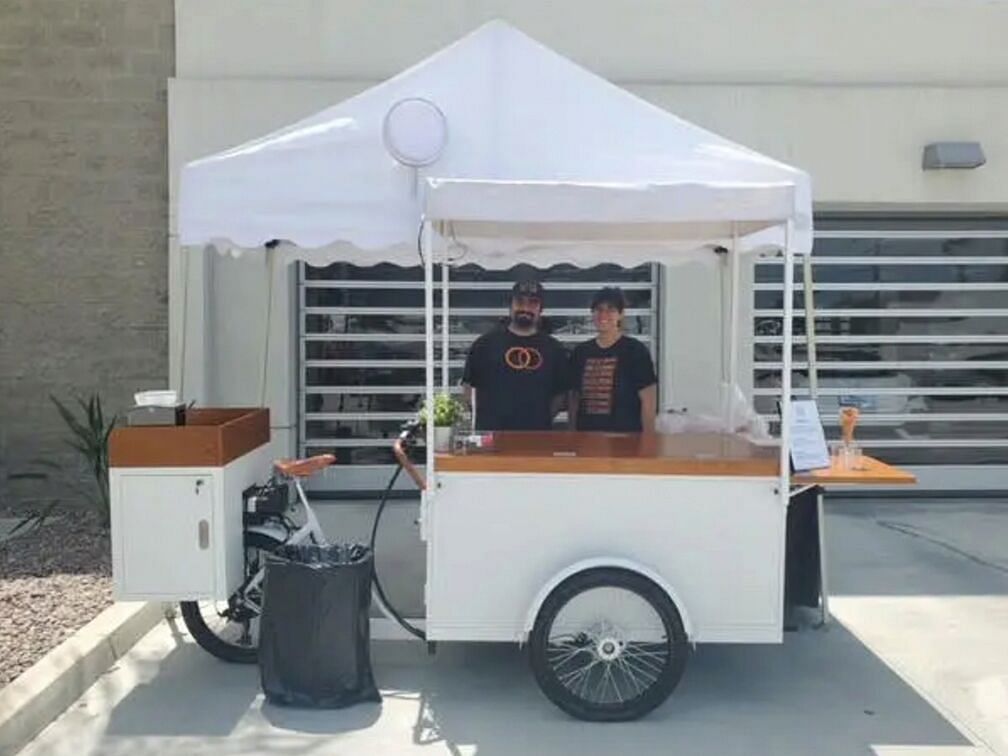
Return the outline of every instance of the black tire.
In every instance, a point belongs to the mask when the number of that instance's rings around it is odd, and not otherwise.
[[[258,655],[258,639],[250,643],[234,642],[218,634],[206,621],[206,614],[212,610],[222,618],[230,620],[233,616],[232,602],[222,611],[212,602],[201,602],[191,601],[179,603],[183,621],[193,638],[199,646],[212,655],[227,662],[250,664],[256,663]],[[272,552],[282,545],[283,541],[264,534],[254,532],[245,534],[247,578],[258,571],[263,553]],[[257,622],[259,616],[250,609],[238,621]]]
[[[650,712],[666,700],[681,679],[689,651],[688,641],[679,611],[662,588],[638,573],[618,568],[594,568],[571,576],[551,592],[540,609],[529,640],[531,666],[538,685],[550,701],[569,714],[579,719],[591,721],[626,721],[636,719]],[[597,645],[588,628],[576,634],[557,636],[568,640],[550,643],[553,625],[561,611],[576,597],[590,590],[600,588],[622,589],[638,596],[660,617],[663,637],[654,642],[623,641],[616,644]],[[593,700],[575,691],[579,688],[588,689],[591,670],[597,667],[601,677],[603,694],[607,689],[606,675],[610,679],[616,701]],[[616,675],[622,675],[625,682],[622,692],[631,693],[624,701],[620,695]],[[646,675],[639,675],[638,663],[646,659]],[[603,651],[616,653],[607,660],[600,656]]]

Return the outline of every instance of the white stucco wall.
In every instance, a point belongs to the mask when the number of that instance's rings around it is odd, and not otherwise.
[[[170,87],[169,109],[172,224],[178,169],[184,162],[256,136],[336,102],[404,68],[493,17],[501,17],[578,62],[684,118],[811,172],[819,209],[980,210],[1006,212],[1008,206],[1008,64],[999,33],[1008,26],[1008,3],[985,0],[857,0],[815,3],[775,0],[756,4],[739,1],[601,3],[586,0],[416,3],[321,0],[270,0],[251,4],[237,0],[177,0],[177,77]],[[266,274],[261,264],[214,259],[204,267],[190,266],[187,392],[204,400],[229,404],[258,400]],[[666,276],[663,340],[665,394],[673,404],[702,408],[714,400],[709,388],[717,382],[718,317],[692,318],[689,330],[673,319],[674,313],[711,311],[707,273],[682,267]],[[268,388],[275,426],[294,423],[294,381],[290,283],[277,271]],[[976,171],[924,173],[919,166],[925,143],[945,139],[981,141],[989,163]],[[182,302],[177,257],[172,257],[172,377],[177,376]]]
[[[749,0],[469,0],[259,0],[177,0],[177,75],[182,78],[328,78],[374,80],[388,77],[486,21],[500,17],[604,77],[624,83],[806,83],[954,85],[1004,84],[1008,77],[1008,60],[1003,52],[1003,30],[1008,27],[1008,4],[996,0]]]

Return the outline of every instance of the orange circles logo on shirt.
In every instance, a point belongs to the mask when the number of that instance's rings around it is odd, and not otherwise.
[[[511,369],[518,371],[533,371],[537,370],[542,366],[543,360],[541,353],[536,348],[526,347],[511,347],[506,352],[504,356],[505,362]]]

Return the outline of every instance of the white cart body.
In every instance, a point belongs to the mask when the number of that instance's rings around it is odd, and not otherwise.
[[[696,642],[780,642],[782,629],[784,537],[785,516],[774,478],[611,475],[501,474],[440,472],[437,494],[426,509],[427,569],[427,637],[432,640],[525,641],[543,600],[561,581],[579,571],[600,566],[622,567],[642,574],[662,587],[680,610],[689,637]]]

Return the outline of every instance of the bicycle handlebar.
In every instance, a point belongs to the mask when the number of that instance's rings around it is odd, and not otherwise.
[[[423,476],[408,455],[408,445],[421,426],[420,422],[414,421],[406,424],[393,445],[393,451],[397,461],[421,491],[426,490],[426,482]]]

